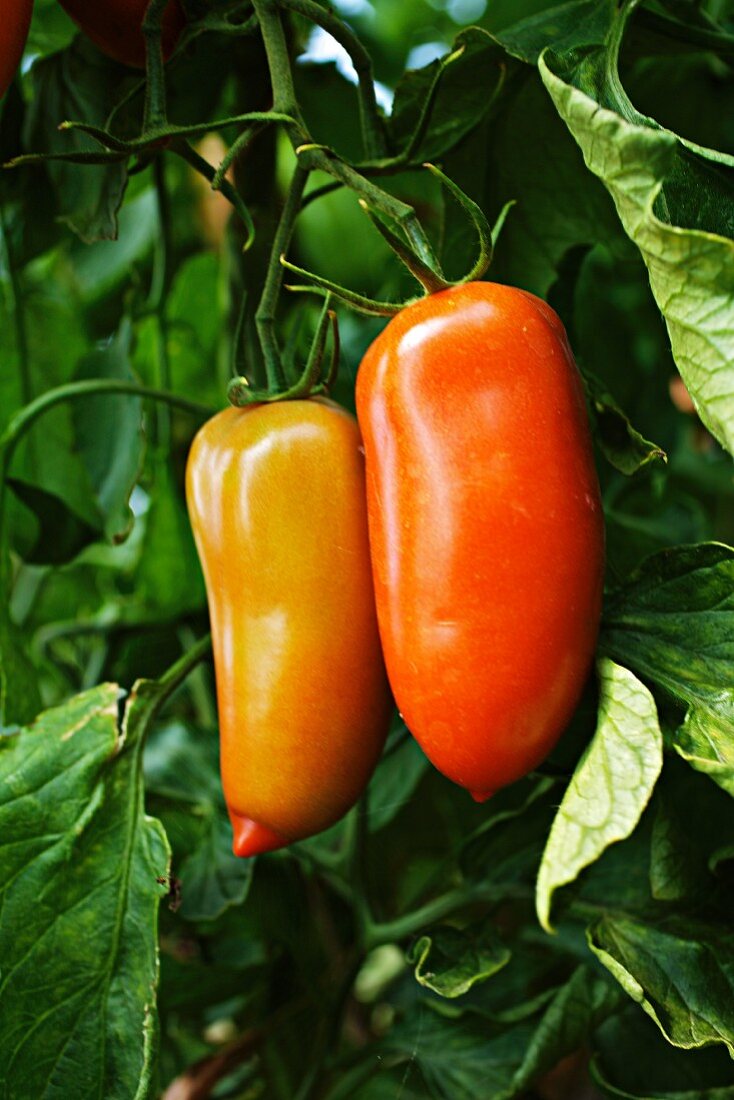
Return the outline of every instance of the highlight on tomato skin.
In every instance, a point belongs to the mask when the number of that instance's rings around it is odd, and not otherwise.
[[[144,37],[141,28],[149,0],[59,0],[60,4],[97,47],[110,58],[128,66],[138,68],[144,67],[146,58]],[[164,59],[168,60],[186,23],[184,12],[179,0],[170,0],[163,14],[162,23],[162,43]]]
[[[366,454],[369,531],[380,633],[392,691],[406,724],[436,767],[480,801],[536,768],[554,747],[575,709],[592,663],[600,618],[604,560],[603,516],[582,387],[561,320],[546,303],[521,290],[493,283],[470,283],[433,294],[408,306],[390,322],[368,350],[358,371],[356,401]]]
[[[10,85],[20,64],[28,34],[32,14],[33,0],[0,0],[0,100]]]
[[[393,706],[380,646],[369,557],[363,457],[356,418],[327,399],[317,398],[225,409],[205,424],[196,436],[188,458],[186,485],[189,513],[207,587],[217,687],[223,790],[233,827],[235,855],[250,857],[316,834],[339,820],[360,797],[377,763],[386,738]]]

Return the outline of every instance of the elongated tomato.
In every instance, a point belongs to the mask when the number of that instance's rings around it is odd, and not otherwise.
[[[143,67],[145,63],[145,44],[141,26],[150,0],[60,0],[61,5],[87,35],[103,53],[117,61],[133,67]],[[162,21],[162,42],[164,57],[168,59],[186,22],[179,0],[171,0],[164,11]]]
[[[21,60],[27,37],[32,13],[32,0],[0,0],[0,99],[4,94],[13,78]]]
[[[355,418],[328,400],[316,399],[225,409],[204,425],[194,440],[187,466],[187,501],[207,587],[216,673],[224,792],[234,830],[236,854],[248,856],[309,836],[333,824],[354,804],[369,779],[384,744],[392,704],[381,655],[370,569],[361,441]]]
[[[437,768],[481,799],[536,767],[553,747],[575,708],[594,653],[601,605],[604,542],[602,512],[581,385],[562,324],[550,306],[526,292],[492,283],[472,283],[432,295],[400,311],[368,350],[357,376],[357,410],[366,453],[369,532],[380,631],[391,687],[407,725]]]

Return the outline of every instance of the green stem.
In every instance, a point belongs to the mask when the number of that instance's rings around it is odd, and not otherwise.
[[[4,598],[8,591],[10,578],[9,556],[7,544],[6,513],[7,476],[15,449],[23,436],[43,413],[59,404],[82,397],[103,393],[135,395],[164,402],[206,419],[212,415],[213,410],[169,392],[150,389],[134,382],[111,379],[91,379],[69,383],[46,392],[19,410],[11,419],[0,436],[0,598]]]
[[[236,190],[227,179],[223,178],[220,182],[218,188],[231,204],[245,225],[247,235],[242,251],[247,251],[253,243],[255,232],[254,222],[248,208]],[[178,140],[169,147],[171,152],[179,156],[212,184],[218,171],[211,165],[186,141]]]
[[[465,46],[461,46],[439,62],[439,65],[433,79],[428,93],[423,102],[420,115],[415,129],[405,150],[395,159],[394,163],[403,164],[411,162],[416,155],[425,136],[432,116],[439,88],[446,69],[452,62],[459,59],[465,51]]]
[[[484,274],[492,260],[493,250],[493,233],[481,208],[463,192],[459,186],[434,165],[427,163],[423,166],[430,171],[450,192],[470,218],[477,232],[479,240],[480,250],[478,258],[469,274],[463,278],[461,282],[470,282],[480,278]],[[497,233],[499,231],[511,203],[504,207],[499,219]]]
[[[491,900],[491,894],[474,886],[460,886],[430,901],[409,913],[390,921],[368,924],[366,934],[366,949],[370,950],[378,946],[403,940],[416,934],[435,921],[440,920],[473,902]]]
[[[267,56],[273,93],[273,110],[291,115],[303,131],[301,141],[309,139],[298,104],[293,81],[291,63],[283,26],[276,0],[253,0],[253,5],[260,27]]]
[[[292,292],[317,293],[330,293],[356,311],[372,316],[395,316],[407,303],[399,303],[383,302],[369,298],[351,291],[314,273],[295,265],[281,256],[280,261],[282,266],[288,270],[300,276],[311,280],[314,285],[300,285],[288,284],[285,288]]]
[[[114,379],[90,379],[69,383],[45,392],[16,413],[11,419],[0,436],[0,450],[7,466],[21,437],[43,413],[62,403],[92,395],[107,394],[119,394],[137,396],[165,403],[206,419],[213,414],[213,409],[189,400],[171,392],[150,388],[134,382]]]
[[[449,288],[452,284],[436,273],[434,269],[425,263],[406,245],[404,241],[389,229],[369,206],[365,200],[361,199],[360,205],[370,219],[372,223],[391,249],[398,257],[428,294],[436,293]]]
[[[620,79],[618,66],[621,47],[627,25],[633,11],[639,4],[640,0],[626,0],[617,13],[608,32],[606,43],[607,48],[605,62],[606,75],[612,94],[612,101],[616,109],[626,120],[634,123],[639,122],[640,116],[629,99]]]
[[[157,384],[161,390],[169,390],[171,385],[170,359],[168,349],[167,301],[172,279],[172,241],[170,204],[166,184],[163,158],[159,157],[153,161],[153,167],[159,219],[159,233],[156,245],[154,268],[150,297],[151,306],[156,318],[157,358],[158,367]],[[158,409],[157,424],[158,435],[157,442],[160,448],[167,449],[170,442],[171,420],[169,407],[162,403]]]
[[[143,128],[144,132],[165,125],[167,116],[163,50],[162,43],[162,17],[169,0],[150,0],[142,24],[142,31],[145,40],[146,56],[146,85]]]
[[[339,189],[345,185],[339,180],[333,180],[328,183],[314,189],[304,196],[301,206],[301,210],[304,209],[313,202]]]
[[[348,186],[377,210],[401,225],[411,245],[421,260],[440,274],[438,262],[428,239],[413,208],[372,183],[359,172],[322,147],[314,144],[306,126],[295,96],[290,57],[276,0],[252,0],[260,25],[267,56],[273,92],[273,110],[292,115],[293,123],[286,126],[292,145],[304,167],[321,170]]]
[[[2,239],[10,285],[11,307],[15,329],[22,398],[24,405],[33,398],[24,298],[19,276],[14,260],[4,206],[0,201],[0,235]]]
[[[350,55],[358,80],[360,119],[365,156],[369,159],[383,157],[387,152],[386,135],[376,99],[371,57],[361,41],[347,25],[330,11],[311,0],[280,0],[280,6],[302,15],[318,25],[334,38]]]
[[[159,700],[159,706],[177,689],[190,673],[207,655],[211,648],[211,635],[208,634],[195,643],[183,656],[161,676],[158,681],[159,686],[163,689],[163,693]]]
[[[288,250],[309,172],[296,164],[286,200],[276,231],[262,293],[255,316],[257,330],[264,357],[268,388],[272,394],[286,387],[286,380],[275,330],[276,309],[283,280],[283,270],[279,257]]]

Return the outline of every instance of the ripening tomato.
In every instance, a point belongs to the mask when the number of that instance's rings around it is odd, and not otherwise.
[[[390,684],[406,723],[436,767],[481,800],[535,768],[553,747],[575,708],[595,650],[602,593],[604,532],[600,498],[581,384],[562,324],[550,306],[527,292],[492,283],[471,283],[434,294],[400,311],[368,350],[357,376],[357,410],[366,453],[369,532],[380,631]]]
[[[385,739],[392,705],[380,648],[370,568],[361,440],[355,418],[327,399],[312,399],[225,409],[204,425],[194,440],[187,465],[187,503],[207,586],[217,684],[223,786],[235,835],[234,853],[248,857],[314,834],[336,822],[357,801],[377,761]]]
[[[33,0],[0,0],[0,99],[4,94],[12,80],[21,60],[31,20]]]
[[[141,28],[149,0],[60,0],[61,5],[99,49],[114,60],[133,67],[145,67],[145,43]],[[185,23],[184,13],[178,0],[171,0],[164,12],[162,23],[164,58],[168,58],[172,52]]]

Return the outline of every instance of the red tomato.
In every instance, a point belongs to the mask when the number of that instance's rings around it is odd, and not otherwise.
[[[381,753],[392,707],[379,642],[370,565],[361,441],[355,419],[330,401],[318,399],[226,409],[204,425],[193,442],[187,466],[187,501],[207,586],[217,683],[223,786],[235,834],[234,853],[247,857],[313,834],[336,822],[358,799]]]
[[[0,0],[0,99],[4,94],[13,78],[21,60],[31,20],[33,0]]]
[[[601,505],[581,384],[562,324],[550,306],[527,292],[492,283],[473,283],[443,291],[412,304],[395,317],[368,350],[357,377],[357,408],[366,454],[369,532],[380,631],[391,688],[407,725],[437,768],[480,800],[536,767],[553,747],[575,708],[595,650],[602,594],[604,532]]]
[[[114,60],[135,67],[143,67],[145,63],[145,46],[141,26],[149,0],[60,0],[61,5],[99,49]],[[172,52],[185,23],[184,13],[178,0],[171,0],[165,10],[163,18],[163,50],[166,60]]]

